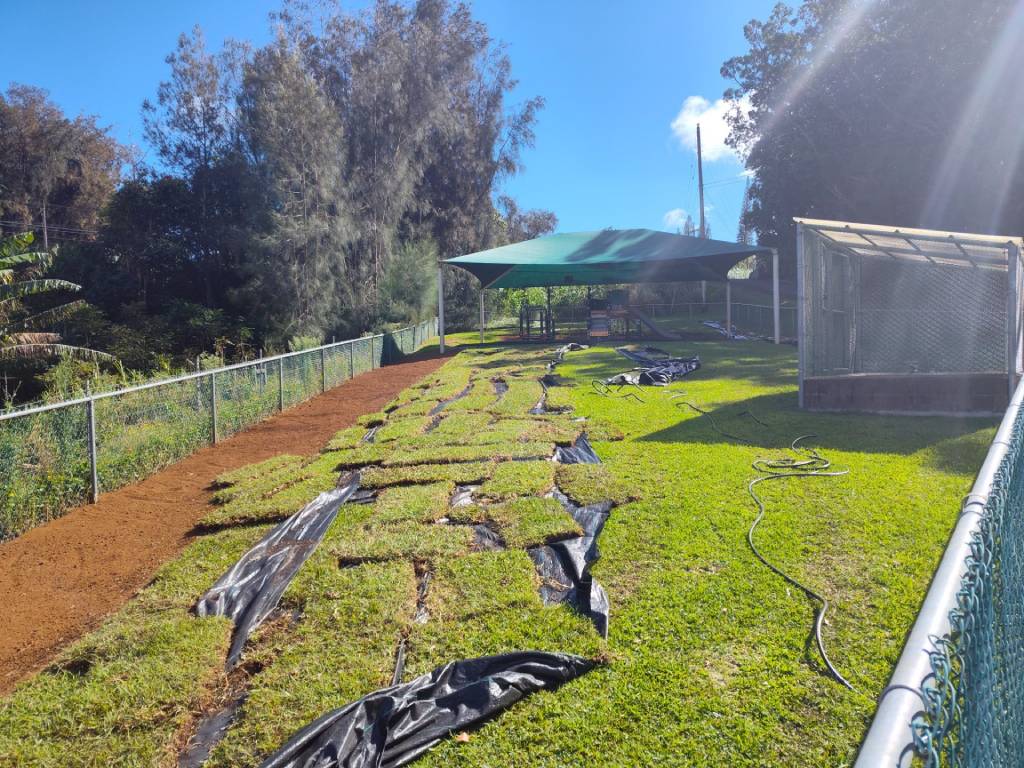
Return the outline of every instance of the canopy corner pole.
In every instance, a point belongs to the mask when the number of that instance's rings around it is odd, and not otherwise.
[[[727,276],[725,281],[726,309],[726,333],[727,339],[733,339],[732,316],[731,282]]]
[[[440,354],[445,354],[445,329],[444,306],[444,291],[443,268],[443,263],[438,261],[438,277],[437,281],[438,291],[438,313],[439,335],[439,348]]]
[[[546,306],[547,328],[547,334],[549,339],[554,339],[554,324],[551,312],[551,286],[546,286]]]
[[[1020,255],[1018,247],[1011,242],[1007,248],[1007,274],[1008,282],[1007,305],[1007,364],[1009,397],[1012,401],[1016,383],[1019,344],[1020,310],[1019,282],[1020,278],[1019,263]]]
[[[805,306],[805,296],[806,288],[804,275],[805,261],[804,239],[805,235],[804,224],[798,220],[796,226],[796,267],[797,289],[797,336],[798,358],[798,408],[805,408],[805,378],[807,369],[806,348],[806,326],[807,320]]]
[[[779,257],[777,248],[771,248],[772,262],[772,283],[773,305],[773,314],[774,344],[779,345],[781,341],[780,312],[780,295],[779,272]]]
[[[479,329],[480,343],[483,344],[485,340],[485,289],[482,284],[479,293]]]

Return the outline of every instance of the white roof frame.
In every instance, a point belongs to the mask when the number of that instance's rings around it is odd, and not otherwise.
[[[945,266],[965,266],[1004,270],[1008,268],[1008,253],[1010,248],[1024,251],[1024,238],[1007,236],[975,234],[804,218],[793,218],[796,223],[806,229],[817,233],[831,245],[855,255],[874,257],[887,257],[897,260],[924,262]]]

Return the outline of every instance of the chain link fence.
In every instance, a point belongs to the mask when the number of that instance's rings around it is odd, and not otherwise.
[[[11,538],[99,494],[142,479],[203,447],[248,428],[275,413],[301,403],[360,374],[400,360],[439,335],[436,318],[400,330],[149,383],[87,397],[0,414],[0,540]]]
[[[706,320],[724,323],[727,315],[726,302],[722,301],[703,302],[651,303],[634,305],[655,322],[663,323],[666,330],[674,330],[699,323]],[[739,333],[772,339],[774,335],[773,307],[769,304],[732,301],[731,306],[733,328]],[[553,305],[552,310],[556,327],[559,331],[570,330],[585,332],[589,309],[580,305]],[[780,305],[780,333],[784,339],[795,339],[797,331],[797,310],[794,305]],[[515,320],[508,320],[510,329],[514,326]]]
[[[926,766],[1009,768],[1020,765],[1024,749],[1024,514],[1024,384],[1018,386],[962,512],[888,686],[883,691],[870,729],[858,756],[856,768]]]

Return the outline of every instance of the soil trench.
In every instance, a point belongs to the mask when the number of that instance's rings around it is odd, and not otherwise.
[[[338,430],[353,424],[359,415],[378,410],[403,389],[439,367],[445,360],[434,353],[362,374],[325,393],[215,445],[210,446],[136,484],[103,494],[96,505],[83,505],[0,546],[0,695],[9,692],[18,681],[43,668],[65,646],[96,626],[146,585],[160,565],[177,555],[192,538],[195,523],[208,512],[211,482],[221,473],[283,453],[308,454],[319,450]]]

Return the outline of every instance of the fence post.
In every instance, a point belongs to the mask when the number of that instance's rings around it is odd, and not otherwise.
[[[216,379],[216,370],[211,373],[211,406],[212,428],[212,440],[213,444],[217,443],[219,438],[218,431],[218,407],[217,403],[218,399]]]
[[[320,350],[321,366],[321,389],[322,393],[326,392],[327,386],[326,359],[325,347],[321,346]]]
[[[91,503],[97,503],[99,494],[99,487],[97,463],[97,450],[96,431],[95,408],[95,400],[90,397],[87,402],[88,442],[91,479]],[[91,390],[87,382],[87,395]]]
[[[354,360],[354,342],[350,340],[348,344],[349,356],[350,367],[349,374],[349,379],[353,379],[355,375]]]
[[[284,358],[279,358],[278,375],[278,382],[279,386],[278,401],[278,407],[279,411],[284,411],[284,373],[283,369],[284,363]]]

